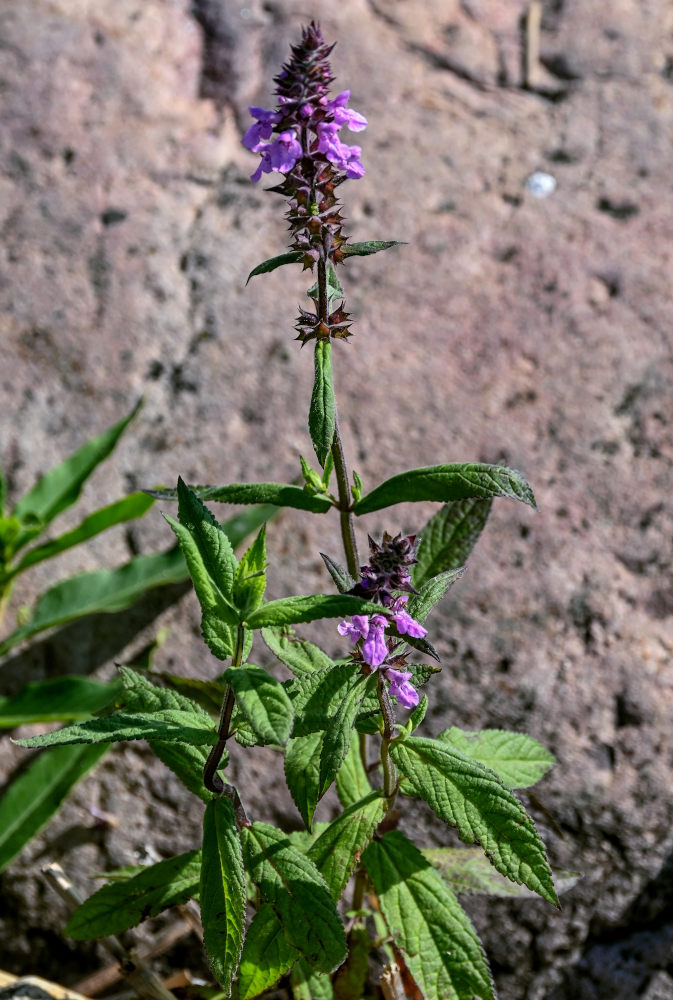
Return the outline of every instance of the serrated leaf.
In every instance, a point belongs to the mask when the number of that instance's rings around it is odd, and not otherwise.
[[[285,748],[285,774],[288,787],[306,825],[310,829],[315,808],[321,796],[320,765],[325,728],[361,669],[356,663],[343,666],[334,666],[297,679],[288,686],[288,692],[293,702],[295,717],[293,733]]]
[[[259,888],[262,899],[271,905],[279,918],[286,936],[290,943],[302,953],[314,970],[329,973],[343,961],[346,955],[346,941],[342,923],[326,884],[315,865],[305,856],[295,849],[280,831],[264,823],[255,823],[241,831],[246,868],[251,879]]]
[[[404,953],[404,960],[427,1000],[493,1000],[494,992],[489,970],[477,935],[453,893],[414,845],[400,831],[394,831],[369,845],[362,859],[375,888],[386,923],[398,946]]]
[[[231,995],[231,985],[238,966],[243,944],[246,900],[242,847],[237,830],[233,806],[227,798],[221,797],[210,802],[206,808],[204,819],[200,890],[200,900],[205,946],[211,968],[227,997]]]
[[[406,741],[391,745],[391,756],[408,783],[408,788],[426,801],[442,820],[457,827],[461,837],[467,844],[479,842],[496,869],[517,883],[523,884],[553,904],[558,905],[545,850],[533,823],[521,804],[494,773],[442,741],[409,736]]]
[[[334,780],[348,751],[356,719],[366,693],[376,690],[377,678],[375,673],[367,677],[357,673],[344,692],[341,701],[325,729],[324,733],[320,759],[319,778],[320,797],[323,796]]]
[[[394,241],[369,241],[345,244],[342,249],[343,257],[346,258],[353,256],[364,256],[371,255],[395,246],[406,245],[403,241],[392,240]]]
[[[246,934],[239,966],[238,983],[240,1000],[251,1000],[263,993],[277,982],[292,966],[302,953],[290,944],[283,932],[281,922],[270,904],[264,903],[255,914]]]
[[[373,790],[363,763],[360,748],[360,741],[357,733],[352,733],[350,747],[342,765],[336,777],[336,786],[339,799],[343,807],[347,808],[370,794]]]
[[[232,688],[236,697],[237,705],[252,728],[260,743],[265,744],[285,745],[290,734],[294,718],[293,706],[283,686],[265,670],[257,666],[247,664],[242,667],[231,668],[224,673],[223,677]]]
[[[279,599],[265,604],[256,611],[247,617],[246,624],[253,629],[312,621],[317,619],[342,617],[355,614],[375,614],[380,612],[380,606],[349,595],[322,595],[304,595]]]
[[[118,612],[132,605],[148,590],[184,581],[188,576],[184,559],[179,549],[175,548],[165,552],[135,557],[120,567],[77,574],[53,586],[40,596],[28,622],[18,628],[0,644],[0,658],[16,645],[48,629],[94,614]]]
[[[21,725],[41,722],[72,721],[85,719],[109,705],[121,693],[120,681],[102,682],[79,676],[65,676],[44,681],[29,683],[17,694],[11,697],[0,698],[0,728],[11,728]]]
[[[444,502],[473,498],[504,497],[519,500],[535,508],[535,499],[530,486],[518,471],[504,467],[479,463],[454,463],[413,469],[388,479],[362,498],[353,508],[356,515],[366,514],[398,503],[420,501],[437,501]]]
[[[180,523],[187,528],[196,544],[199,554],[209,576],[226,603],[232,604],[233,587],[238,564],[226,532],[201,500],[179,478],[178,483],[178,509]]]
[[[313,972],[308,964],[302,959],[293,966],[290,979],[293,1000],[334,1000],[335,995],[329,975]]]
[[[112,526],[142,517],[154,503],[153,499],[141,492],[137,492],[94,512],[83,520],[76,528],[29,550],[17,564],[11,568],[7,578],[12,578],[30,567],[55,556],[94,537]]]
[[[354,587],[356,582],[353,578],[343,566],[337,563],[324,553],[320,553],[325,565],[337,588],[340,593],[346,593]]]
[[[161,912],[170,907],[182,904],[198,895],[201,866],[201,851],[191,851],[146,867],[139,873],[123,881],[113,881],[99,889],[77,908],[66,925],[65,934],[80,941],[120,933]]]
[[[466,848],[426,848],[421,852],[457,894],[479,894],[507,898],[536,898],[536,894],[524,886],[513,883],[495,870],[481,850]],[[581,878],[580,873],[561,870],[552,869],[554,883],[557,895],[570,890]]]
[[[202,726],[212,725],[210,715],[195,702],[180,691],[156,686],[147,677],[123,666],[119,668],[125,691],[124,711],[128,713],[137,712],[151,712],[174,709],[200,714]],[[185,743],[169,743],[150,740],[149,744],[155,754],[181,781],[189,791],[206,803],[212,800],[212,793],[207,790],[203,783],[203,772],[209,751],[209,747],[192,745]],[[227,756],[225,754],[220,768],[226,767]]]
[[[0,800],[0,872],[47,823],[56,812],[71,789],[102,757],[108,751],[108,745],[98,746],[59,747],[48,754],[38,754],[20,775],[7,785]]]
[[[235,576],[233,599],[234,604],[243,617],[255,610],[262,602],[266,586],[266,555],[265,526],[263,526],[253,544],[249,547],[241,558]]]
[[[311,828],[314,812],[320,797],[320,764],[323,736],[323,732],[311,732],[297,737],[291,737],[286,745],[284,760],[285,777],[289,790],[307,828]]]
[[[30,524],[37,524],[41,530],[77,500],[84,484],[96,467],[110,455],[123,433],[139,411],[141,404],[137,404],[130,414],[101,434],[91,439],[67,459],[43,475],[33,487],[14,507],[11,515],[28,524],[28,530],[25,536],[16,540],[15,551],[37,534]]]
[[[262,631],[262,638],[272,653],[297,676],[299,676],[332,666],[332,661],[324,651],[308,640],[298,637],[292,629],[287,627],[264,627]]]
[[[250,273],[246,281],[246,286],[253,276],[271,272],[284,265],[293,263],[297,263],[302,260],[303,254],[301,251],[290,251],[264,261],[255,267]]]
[[[336,415],[332,372],[331,345],[329,340],[318,339],[315,344],[314,363],[314,382],[309,413],[308,424],[313,446],[321,466],[324,466],[333,443]]]
[[[153,672],[150,676],[162,682],[170,688],[187,697],[192,705],[197,704],[208,713],[211,718],[219,716],[224,696],[226,692],[226,684],[218,679],[208,681],[164,672]]]
[[[321,495],[312,495],[304,491],[302,487],[271,482],[258,483],[231,484],[219,486],[189,486],[193,493],[203,501],[223,502],[233,504],[261,504],[279,507],[287,507],[319,513],[325,513],[334,505],[328,497]],[[150,497],[165,500],[177,500],[177,490],[171,489],[145,490]]]
[[[352,874],[359,862],[360,855],[373,838],[376,828],[386,813],[386,802],[379,791],[372,791],[364,798],[352,804],[333,820],[309,848],[307,856],[313,861],[324,878],[335,902],[339,900]]]
[[[494,771],[507,787],[514,789],[530,787],[542,778],[555,762],[553,755],[536,740],[524,734],[494,729],[489,729],[475,732],[462,730],[457,727],[452,727],[437,735],[439,739],[455,747],[468,757],[475,760]]]
[[[411,733],[419,727],[424,719],[428,708],[428,699],[426,695],[424,695],[412,712],[407,723],[409,733]]]
[[[446,571],[426,581],[422,586],[418,594],[412,595],[407,604],[406,609],[413,619],[421,623],[425,621],[431,611],[439,602],[454,583],[463,575],[464,569]],[[405,636],[405,641],[409,643],[409,637]]]
[[[192,712],[176,710],[161,710],[148,715],[116,713],[110,716],[88,720],[52,732],[14,741],[21,746],[32,748],[78,744],[109,743],[127,740],[145,739],[152,741],[189,743],[193,745],[214,745],[217,740],[216,734],[211,722],[205,726],[201,717]]]
[[[420,533],[420,540],[416,553],[417,561],[411,571],[413,586],[419,587],[426,581],[445,571],[458,569],[464,565],[485,525],[492,506],[492,497],[487,499],[466,499],[445,504],[427,523]]]

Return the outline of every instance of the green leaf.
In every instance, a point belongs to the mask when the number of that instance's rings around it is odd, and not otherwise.
[[[209,576],[225,602],[232,604],[233,590],[238,564],[226,532],[199,498],[179,478],[178,483],[179,522],[189,531],[197,547],[199,554]]]
[[[255,914],[246,934],[239,966],[238,983],[240,1000],[251,1000],[263,993],[277,982],[292,966],[301,954],[287,939],[283,932],[281,922],[270,904],[264,903]]]
[[[513,883],[495,870],[481,850],[470,848],[427,848],[422,851],[424,856],[458,894],[480,894],[508,898],[536,898],[536,894],[523,886]],[[552,869],[557,895],[567,891],[579,882],[581,875],[576,872]]]
[[[454,463],[414,469],[392,477],[364,496],[354,507],[355,514],[361,515],[403,502],[427,500],[445,502],[471,498],[508,497],[536,507],[534,496],[529,485],[519,472],[505,467],[480,463]]]
[[[416,730],[421,724],[425,717],[428,706],[428,699],[426,695],[424,695],[412,712],[408,720],[407,726],[409,734]]]
[[[496,869],[515,882],[523,884],[550,902],[558,904],[544,847],[532,821],[519,802],[494,773],[442,741],[411,737],[405,741],[391,745],[391,756],[409,784],[408,788],[426,801],[442,820],[457,827],[461,837],[467,844],[479,842]]]
[[[297,637],[293,629],[286,627],[268,627],[262,629],[262,638],[272,653],[297,676],[303,675],[332,666],[332,661],[322,649],[307,640]]]
[[[368,676],[356,674],[350,682],[336,711],[330,719],[324,733],[320,759],[319,782],[320,794],[321,798],[333,782],[344,760],[349,748],[357,716],[366,693],[376,690],[377,677],[375,673]]]
[[[122,684],[118,681],[104,683],[83,676],[66,676],[40,682],[29,683],[17,694],[11,697],[0,698],[0,728],[13,728],[20,725],[44,722],[84,720],[109,705],[120,693]]]
[[[205,726],[212,725],[209,714],[191,699],[177,691],[156,686],[146,677],[126,667],[120,667],[120,673],[125,690],[126,698],[124,708],[127,713],[132,712],[149,713],[162,710],[175,710],[195,713],[201,715],[201,723]],[[187,789],[206,803],[211,801],[212,795],[203,784],[203,772],[209,751],[206,746],[196,746],[185,743],[169,743],[149,740],[149,744],[155,754],[181,781]],[[221,767],[226,766],[226,754]]]
[[[461,751],[465,756],[480,763],[495,772],[506,786],[512,789],[530,787],[542,778],[555,762],[554,756],[536,740],[524,734],[494,729],[489,729],[475,732],[462,730],[456,727],[452,727],[439,734],[438,738]]]
[[[284,265],[293,263],[297,263],[302,260],[303,254],[301,251],[290,251],[266,260],[255,267],[250,273],[246,281],[246,286],[253,276],[271,272]]]
[[[333,560],[329,556],[324,553],[320,553],[325,565],[337,588],[340,593],[346,593],[354,587],[356,582],[353,577],[349,574],[346,568]]]
[[[208,713],[211,718],[219,718],[219,716],[227,685],[222,681],[218,679],[208,681],[165,672],[153,672],[150,676],[190,699],[192,705],[197,704]]]
[[[477,935],[453,893],[419,851],[401,832],[394,831],[369,845],[362,859],[374,885],[386,923],[398,947],[403,950],[406,964],[427,1000],[493,1000],[494,992],[490,973]]]
[[[182,582],[187,578],[185,562],[178,548],[166,552],[138,556],[118,568],[92,571],[76,575],[55,585],[40,596],[30,619],[7,637],[0,645],[0,658],[17,644],[55,626],[59,626],[92,614],[111,613],[123,610],[134,603],[146,592],[152,588]]]
[[[295,711],[295,722],[292,736],[285,747],[285,774],[288,787],[306,825],[310,829],[315,808],[323,792],[320,777],[320,765],[325,731],[331,717],[335,712],[361,670],[358,664],[351,664],[343,666],[335,666],[300,678],[291,684],[288,689]]]
[[[109,749],[106,745],[91,747],[63,747],[46,754],[37,755],[23,772],[7,786],[0,801],[0,872],[46,824],[56,812],[71,789],[102,757]]]
[[[251,879],[259,888],[262,899],[270,903],[280,920],[285,934],[290,943],[301,952],[315,971],[330,973],[346,958],[346,941],[342,923],[326,883],[313,863],[295,848],[280,831],[264,823],[255,823],[241,831],[246,868]]]
[[[379,791],[372,791],[363,799],[354,803],[331,822],[310,848],[307,855],[314,863],[324,878],[335,902],[339,900],[352,874],[359,862],[360,855],[372,839],[376,828],[383,818],[386,811],[386,803]]]
[[[113,881],[99,889],[77,908],[66,925],[65,934],[80,941],[120,933],[161,912],[170,907],[182,904],[198,895],[201,866],[201,852],[193,850],[146,867],[139,873],[123,881]]]
[[[265,526],[263,526],[254,542],[247,550],[241,558],[236,573],[234,585],[234,604],[242,616],[246,616],[261,605],[266,587],[266,559]]]
[[[439,602],[451,586],[463,575],[464,569],[446,571],[426,581],[422,586],[418,594],[412,595],[407,604],[406,609],[413,619],[421,623],[425,621],[431,611]],[[409,638],[404,636],[405,641],[409,643]]]
[[[355,732],[351,737],[350,747],[336,778],[336,786],[339,799],[343,807],[347,808],[370,794],[373,790],[363,763],[360,751],[360,742],[358,736]]]
[[[311,495],[298,486],[267,482],[251,484],[232,484],[220,486],[190,486],[191,491],[202,500],[238,504],[261,504],[279,507],[287,507],[319,513],[324,513],[333,507],[332,501],[324,495]],[[162,489],[158,490],[147,490],[148,495],[157,499],[170,500],[177,500],[177,491],[172,489]]]
[[[140,491],[96,511],[87,517],[73,530],[33,548],[27,552],[18,564],[10,569],[9,578],[16,576],[31,566],[53,557],[70,548],[82,543],[115,525],[142,517],[153,504],[154,500]]]
[[[280,626],[326,618],[334,618],[357,614],[375,614],[380,612],[380,606],[349,595],[322,595],[297,596],[279,599],[265,604],[247,618],[247,625],[254,629],[272,626]]]
[[[284,762],[285,776],[289,790],[307,828],[311,828],[314,812],[320,797],[320,761],[322,749],[323,733],[315,731],[298,737],[291,737],[286,745]]]
[[[144,739],[165,742],[180,742],[198,745],[214,745],[218,739],[209,719],[209,727],[204,726],[201,717],[191,712],[176,710],[164,710],[145,715],[140,713],[128,715],[121,712],[106,717],[87,720],[52,732],[14,741],[21,746],[32,748],[78,744],[108,743],[128,740]]]
[[[231,996],[231,984],[237,969],[243,944],[245,917],[245,880],[241,842],[237,831],[233,806],[227,798],[221,797],[210,802],[206,808],[204,819],[200,891],[201,912],[204,931],[204,943],[212,970],[227,996]]]
[[[406,245],[403,241],[394,241],[370,241],[354,243],[348,243],[342,247],[343,258],[347,258],[353,256],[365,256],[374,254],[378,252],[395,246]]]
[[[329,340],[318,339],[315,344],[314,365],[314,383],[309,413],[308,424],[312,442],[321,466],[324,466],[333,441],[335,428],[335,405],[332,372],[331,345]]]
[[[48,471],[16,505],[12,514],[29,525],[36,524],[43,528],[77,500],[84,484],[96,467],[110,455],[122,435],[140,409],[140,402],[134,408],[129,415],[98,436],[94,437],[62,463]],[[24,543],[20,539],[16,545],[17,550]],[[36,533],[31,531],[25,542]]]
[[[329,975],[313,972],[310,967],[302,958],[294,967],[290,976],[293,1000],[334,1000],[335,995]]]
[[[428,522],[420,533],[420,540],[417,550],[417,562],[413,567],[411,573],[414,586],[418,587],[431,578],[447,570],[455,570],[464,565],[487,521],[492,505],[492,497],[487,499],[464,499],[445,504]]]
[[[284,746],[291,732],[294,716],[293,706],[282,684],[260,667],[247,664],[242,667],[229,668],[223,676],[234,692],[238,707],[252,728],[260,743]]]

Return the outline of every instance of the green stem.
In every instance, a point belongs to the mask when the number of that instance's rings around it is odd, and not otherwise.
[[[397,776],[395,767],[389,752],[390,743],[393,737],[394,717],[387,690],[382,676],[379,671],[377,692],[384,723],[384,730],[381,742],[380,756],[383,773],[383,786],[384,794],[388,801],[388,812],[392,808],[397,791]]]
[[[355,580],[359,579],[359,561],[352,508],[352,501],[347,468],[338,423],[335,403],[335,428],[331,450],[337,482],[341,532],[349,572]],[[329,306],[327,284],[326,260],[322,258],[317,261],[318,307],[318,316],[321,322],[327,324],[329,319]]]
[[[338,424],[335,413],[335,429],[332,447],[332,453],[337,481],[342,539],[347,562],[348,571],[355,580],[359,580],[360,568],[355,532],[354,517],[351,507],[351,497],[348,476]]]
[[[235,695],[229,684],[226,689],[223,701],[218,728],[218,741],[213,747],[209,754],[204,768],[203,777],[204,786],[210,791],[219,795],[224,791],[225,785],[217,773],[229,736],[229,728],[235,702]],[[231,667],[240,667],[242,659],[245,639],[245,628],[239,624],[237,631],[236,644]]]

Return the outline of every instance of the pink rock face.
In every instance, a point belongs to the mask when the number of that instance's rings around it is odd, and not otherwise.
[[[566,836],[544,829],[553,864],[586,873],[558,913],[520,903],[469,901],[496,970],[501,999],[585,997],[631,1000],[670,972],[665,903],[673,806],[669,736],[673,728],[671,538],[673,531],[673,306],[670,293],[672,72],[667,0],[545,4],[540,43],[546,91],[525,91],[519,73],[521,3],[341,0],[323,26],[336,39],[334,94],[345,86],[369,125],[361,140],[367,174],[349,189],[344,211],[354,239],[400,239],[409,245],[341,268],[354,337],[334,349],[335,379],[347,454],[369,489],[389,474],[441,461],[501,461],[522,471],[534,486],[540,513],[500,500],[460,583],[429,621],[444,669],[431,684],[426,734],[450,725],[525,729],[550,747],[560,764],[535,793]],[[292,481],[309,446],[305,426],[313,373],[312,355],[293,342],[293,316],[309,282],[288,267],[244,285],[251,267],[286,248],[281,203],[248,183],[256,159],[240,145],[249,105],[268,107],[271,78],[307,11],[297,0],[274,6],[125,0],[105,4],[23,1],[3,6],[0,174],[1,454],[13,501],[55,460],[122,415],[142,392],[147,402],[135,429],[85,495],[79,516],[135,487],[159,482]],[[120,825],[78,851],[75,869],[80,873],[131,862],[142,844],[162,854],[193,848],[195,827],[178,782],[142,748],[130,745],[86,780],[47,831],[12,868],[13,917],[7,919],[0,965],[57,977],[69,961],[83,976],[86,962],[53,950],[62,915],[42,903],[33,876],[41,850],[70,866],[69,835],[91,803],[119,816]],[[161,623],[172,626],[157,667],[212,677],[216,667],[204,659],[193,598],[175,607],[149,601],[122,621],[96,619],[13,658],[3,674],[8,686],[66,671],[90,672],[133,657]],[[332,587],[317,552],[340,553],[336,519],[284,513],[269,527],[270,597]],[[136,527],[41,568],[19,588],[10,614],[56,577],[171,544],[158,511]],[[233,750],[232,774],[252,788],[251,811],[263,818],[269,797],[281,794],[281,764],[270,750],[243,759]],[[387,529],[416,533],[436,507],[409,505],[363,518],[359,544]],[[410,807],[404,822],[435,844],[445,842],[447,832]],[[524,186],[538,169],[556,177],[556,191],[538,200]],[[289,796],[277,806],[297,822]]]

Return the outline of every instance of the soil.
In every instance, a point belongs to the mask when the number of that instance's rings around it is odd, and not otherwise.
[[[307,281],[288,267],[244,285],[251,267],[286,247],[281,202],[247,180],[256,162],[239,144],[249,104],[269,105],[272,81],[301,23],[314,15],[336,47],[332,70],[370,126],[360,137],[367,175],[343,188],[349,230],[355,239],[400,239],[408,245],[345,265],[343,280],[356,336],[335,350],[337,390],[347,455],[368,485],[411,467],[446,461],[501,462],[522,470],[535,489],[540,512],[500,500],[463,578],[430,622],[443,665],[424,727],[428,735],[450,725],[523,729],[550,747],[559,763],[529,802],[555,865],[583,872],[558,912],[541,902],[465,900],[486,946],[501,1000],[660,1000],[673,997],[673,749],[673,558],[673,383],[670,183],[673,113],[673,13],[667,0],[544,0],[538,60],[525,67],[524,0],[341,0],[340,4],[209,0],[1,0],[0,5],[0,176],[2,372],[1,455],[12,498],[18,498],[41,472],[146,397],[138,421],[59,527],[139,486],[172,482],[292,481],[311,449],[304,427],[312,379],[312,354],[293,341],[294,315]],[[201,809],[143,744],[117,748],[77,787],[51,824],[2,875],[0,967],[76,984],[107,961],[97,947],[63,938],[64,908],[39,875],[46,860],[58,860],[85,893],[93,872],[190,849],[198,844]],[[147,598],[126,614],[85,620],[10,655],[2,670],[3,691],[64,672],[113,676],[115,661],[130,662],[161,627],[170,630],[155,667],[207,678],[218,669],[201,644],[195,599],[180,587]],[[326,590],[330,584],[318,552],[340,553],[336,522],[287,512],[270,529],[270,595]],[[169,544],[166,525],[155,510],[145,520],[40,567],[19,586],[10,614],[57,578]],[[300,817],[281,787],[280,761],[268,750],[233,760],[251,815],[297,828]],[[422,504],[371,515],[360,533],[419,529],[434,508]],[[193,934],[156,962],[159,972],[184,968],[207,978],[201,949]],[[446,829],[410,802],[403,823],[428,844],[446,841]],[[8,778],[26,754],[6,741],[1,769]],[[155,940],[166,917],[140,935]]]

